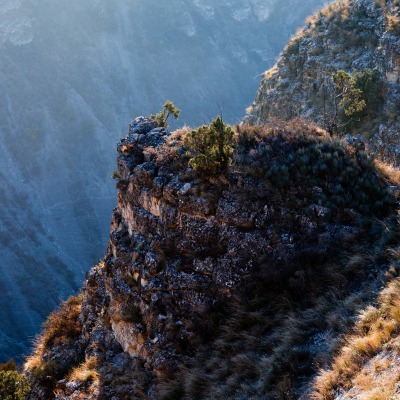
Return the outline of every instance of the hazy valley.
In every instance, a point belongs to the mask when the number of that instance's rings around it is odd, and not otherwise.
[[[301,12],[290,12],[301,1],[279,2],[235,1],[228,4],[203,1],[144,2],[123,0],[115,2],[98,1],[68,2],[6,0],[0,4],[0,132],[1,156],[0,215],[1,264],[0,285],[2,292],[0,303],[0,358],[21,357],[45,318],[58,303],[79,288],[88,268],[103,256],[109,234],[110,215],[115,203],[115,182],[110,178],[115,166],[114,146],[133,116],[157,111],[167,97],[183,108],[180,122],[194,125],[205,122],[222,110],[227,121],[238,122],[254,96],[261,72],[272,63],[288,37],[302,24],[305,17],[323,2],[318,0],[302,5]]]

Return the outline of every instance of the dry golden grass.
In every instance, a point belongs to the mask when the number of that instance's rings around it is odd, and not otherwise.
[[[93,356],[88,358],[80,365],[76,368],[72,370],[68,377],[68,381],[77,381],[85,383],[91,381],[94,383],[98,383],[99,375],[97,371],[98,362],[96,357]]]
[[[181,151],[183,147],[184,137],[191,131],[191,127],[185,126],[172,132],[167,138],[166,143],[162,147],[158,149],[157,154],[156,161],[158,165],[170,168],[171,169],[176,172],[180,171],[182,168],[182,162]]]
[[[43,363],[42,358],[47,348],[53,345],[62,345],[67,341],[77,337],[81,331],[81,326],[78,317],[80,313],[82,305],[82,295],[72,296],[69,298],[61,305],[59,309],[50,314],[50,315],[43,325],[44,329],[41,335],[36,340],[34,355],[28,358],[23,369],[31,371],[35,369],[41,368]]]
[[[59,309],[50,314],[50,315],[43,325],[44,329],[41,340],[43,341],[45,346],[49,346],[53,344],[62,344],[67,340],[78,336],[81,331],[81,326],[78,317],[80,313],[82,305],[82,295],[69,297],[61,306]]]
[[[35,347],[35,353],[27,359],[24,365],[24,370],[26,371],[30,371],[39,368],[42,362],[42,357],[44,352],[42,347],[40,345]]]
[[[375,307],[370,306],[361,315],[353,333],[344,338],[344,345],[335,359],[330,370],[322,371],[315,381],[313,399],[324,400],[333,399],[338,392],[345,392],[351,388],[361,393],[357,398],[366,400],[379,399],[388,399],[395,391],[395,385],[400,377],[400,368],[396,359],[400,354],[400,352],[392,349],[389,357],[384,354],[389,344],[400,334],[400,278],[396,278],[382,291]]]
[[[358,398],[364,400],[386,400],[396,393],[396,385],[400,377],[400,366],[398,362],[397,355],[393,352],[388,352],[384,351],[372,359],[371,359],[361,371],[354,377],[352,391],[357,392],[358,394]]]
[[[88,398],[92,398],[93,393],[97,390],[98,391],[100,382],[99,375],[96,369],[97,367],[97,361],[96,357],[90,357],[82,364],[78,367],[73,370],[68,377],[67,376],[68,381],[80,382],[79,389],[70,396],[75,400],[87,400]],[[57,387],[54,393],[57,399],[64,399],[65,393],[61,387]]]
[[[393,166],[389,164],[383,162],[379,160],[375,160],[375,164],[378,171],[385,177],[394,185],[396,185],[400,186],[400,169]]]
[[[270,79],[279,72],[277,65],[276,65],[271,68],[263,73],[263,77],[265,80],[269,80]]]
[[[185,137],[192,129],[188,126],[184,126],[172,132],[167,138],[167,142],[166,142],[168,146],[182,145]]]

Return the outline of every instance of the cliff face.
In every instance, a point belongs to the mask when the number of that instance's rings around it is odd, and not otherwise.
[[[88,272],[81,296],[72,298],[50,317],[33,355],[25,366],[33,387],[29,399],[76,399],[193,398],[198,395],[208,398],[216,393],[235,399],[259,391],[255,398],[285,392],[276,382],[288,374],[292,377],[291,392],[304,393],[304,382],[313,376],[312,363],[333,351],[332,338],[345,328],[334,321],[323,323],[334,291],[347,295],[353,284],[350,277],[358,279],[360,302],[367,301],[374,285],[363,278],[369,274],[380,277],[383,271],[370,265],[359,269],[343,265],[360,240],[366,248],[371,237],[360,221],[371,217],[386,218],[396,204],[384,178],[379,177],[371,163],[359,153],[331,141],[325,132],[297,120],[292,126],[239,133],[233,164],[227,173],[207,177],[199,175],[188,166],[183,140],[188,130],[178,130],[171,135],[148,119],[141,117],[131,123],[128,136],[118,144],[118,202],[112,216],[110,240],[105,259]],[[343,252],[343,260],[331,263],[339,247]],[[284,305],[286,301],[295,304],[299,311],[292,313]],[[295,343],[303,343],[302,351],[290,353]],[[342,188],[348,180],[347,197],[341,198]],[[247,386],[239,388],[236,383],[247,379]],[[359,309],[352,305],[347,312],[352,315]],[[311,311],[320,297],[321,307]]]
[[[44,362],[60,362],[60,357],[70,360],[96,359],[101,371],[100,393],[94,390],[93,398],[110,397],[117,385],[118,398],[129,398],[133,386],[144,396],[156,377],[169,378],[186,359],[192,357],[196,349],[213,330],[206,324],[211,321],[210,310],[218,308],[248,277],[257,253],[269,244],[257,229],[265,224],[271,210],[260,208],[258,203],[239,204],[236,195],[215,187],[208,193],[199,193],[190,179],[182,180],[166,165],[155,163],[157,148],[166,142],[166,130],[155,127],[154,122],[140,117],[130,126],[129,135],[118,144],[119,193],[117,206],[112,215],[110,242],[105,259],[89,271],[82,295],[82,307],[79,319],[82,329],[75,352],[66,344],[41,354]],[[129,382],[125,389],[118,384],[102,381],[108,367],[112,372],[112,379],[122,374]],[[148,374],[147,381],[126,377],[126,370]],[[63,382],[58,389],[74,398],[74,386]],[[41,388],[32,398],[44,396]],[[83,388],[77,387],[78,394]]]
[[[306,26],[289,41],[274,67],[265,72],[254,102],[249,108],[245,120],[250,123],[261,123],[274,118],[290,119],[294,117],[310,118],[323,126],[336,114],[335,105],[339,100],[334,98],[340,93],[334,91],[332,77],[336,72],[343,70],[351,74],[369,69],[376,70],[375,82],[368,89],[364,82],[363,87],[367,108],[362,112],[336,122],[341,133],[361,134],[372,150],[390,162],[398,164],[400,151],[398,108],[400,97],[399,67],[400,63],[399,6],[397,1],[348,0],[331,4],[314,16],[309,18]]]

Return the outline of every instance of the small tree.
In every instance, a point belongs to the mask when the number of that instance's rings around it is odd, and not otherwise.
[[[175,107],[174,103],[168,100],[164,103],[163,108],[163,110],[162,110],[158,113],[154,115],[150,115],[150,118],[156,121],[157,125],[157,126],[162,127],[168,128],[167,120],[171,115],[175,118],[173,119],[178,119],[180,113],[179,109]]]
[[[360,112],[364,110],[366,106],[366,102],[363,96],[363,91],[356,87],[356,79],[349,74],[343,71],[340,71],[333,75],[333,79],[335,91],[335,112],[337,116],[338,110],[338,103],[342,109],[344,113],[347,117],[353,116],[354,114]]]
[[[324,86],[324,124],[329,133],[337,133],[341,128],[345,127],[350,130],[354,129],[363,118],[373,118],[380,106],[383,100],[384,85],[377,70],[367,68],[362,71],[355,71],[351,74],[344,71],[339,71],[332,75],[332,80],[330,85]],[[325,107],[326,100],[333,104],[334,109],[331,114],[327,113]]]
[[[189,166],[197,171],[209,174],[219,173],[225,171],[231,162],[231,156],[233,152],[233,137],[234,133],[231,127],[223,123],[222,118],[219,116],[213,120],[209,126],[202,126],[195,130],[192,130],[185,138],[184,144],[189,149],[188,153],[190,157]]]

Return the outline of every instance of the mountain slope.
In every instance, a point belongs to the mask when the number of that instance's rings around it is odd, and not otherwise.
[[[400,54],[400,33],[399,2],[388,0],[348,0],[333,3],[309,19],[306,26],[288,42],[277,63],[272,69],[266,71],[255,100],[249,108],[245,120],[251,123],[261,123],[274,118],[288,119],[299,116],[309,118],[328,127],[333,121],[340,133],[361,134],[369,144],[372,150],[390,162],[399,164],[400,149],[398,112],[400,97],[399,76]],[[341,100],[340,91],[334,89],[333,75],[342,70],[352,75],[355,71],[362,73],[375,71],[367,80],[360,79],[360,84],[366,104],[365,110],[346,116],[340,108],[338,118],[334,118]]]
[[[303,61],[310,79],[314,79],[307,48],[303,34],[290,51],[288,46],[277,67],[268,73],[247,121],[272,120],[261,126],[240,124],[234,133],[217,119],[209,126],[193,131],[186,127],[170,134],[143,116],[131,122],[128,135],[118,143],[118,201],[112,216],[111,234],[106,257],[89,271],[81,295],[71,298],[50,316],[24,369],[33,387],[28,399],[149,399],[206,399],[210,398],[245,399],[393,399],[398,396],[399,280],[399,225],[400,171],[374,158],[355,142],[341,139],[303,119],[281,122],[292,117],[297,101],[301,102],[310,90],[301,71]],[[373,40],[375,27],[381,30],[383,3],[367,1],[340,2],[321,13],[323,31],[329,33],[330,44],[351,26],[355,29],[353,40],[364,43],[366,31]],[[379,119],[386,120],[397,85],[390,71],[376,80],[387,91],[376,113],[346,125],[354,129],[376,129]],[[369,60],[381,50],[372,48],[368,51],[348,47],[348,51],[338,51],[332,67],[319,82],[326,89],[332,90],[332,75],[353,55],[358,63],[365,56],[360,72],[368,74]],[[329,102],[325,89],[312,109],[311,99],[305,115],[321,119],[320,108],[325,98],[322,121],[331,116],[333,101]],[[388,145],[382,155],[393,159]],[[394,11],[397,3],[386,3],[387,9]],[[288,62],[287,51],[295,52]],[[346,71],[357,77],[350,67]],[[318,59],[320,64],[330,59]]]
[[[111,233],[106,258],[89,271],[81,296],[71,299],[49,318],[33,354],[24,366],[33,387],[29,399],[130,399],[185,399],[202,398],[257,399],[308,398],[319,366],[329,366],[343,334],[353,329],[357,313],[374,302],[393,263],[398,262],[398,253],[388,254],[385,248],[398,246],[398,192],[393,189],[400,181],[377,164],[363,151],[331,138],[326,132],[307,122],[296,120],[289,124],[275,124],[259,127],[239,127],[230,146],[231,131],[216,119],[210,127],[191,132],[187,127],[169,134],[141,116],[131,123],[128,136],[118,143],[118,201],[112,217]],[[201,143],[201,134],[208,129],[216,129],[225,139],[225,150],[233,159],[232,165],[207,153],[207,145],[195,150],[191,143]],[[192,157],[209,158],[206,164],[195,164]],[[392,333],[398,333],[397,324]]]
[[[0,173],[0,285],[2,292],[0,303],[0,362],[24,354],[45,317],[63,300],[78,289],[88,267],[99,260],[107,241],[110,213],[114,204],[113,183],[110,176],[114,166],[114,156],[111,150],[119,132],[127,126],[132,115],[156,112],[169,96],[182,110],[182,121],[188,123],[199,123],[217,113],[220,105],[226,117],[233,122],[242,115],[242,110],[252,97],[257,84],[254,78],[277,53],[287,38],[315,6],[322,4],[323,0],[313,0],[304,5],[298,0],[284,2],[236,0],[229,3],[192,0],[167,2],[127,0],[112,2],[104,0],[64,0],[60,1],[2,0],[0,6]],[[302,12],[294,14],[288,11],[297,4],[302,4]]]

